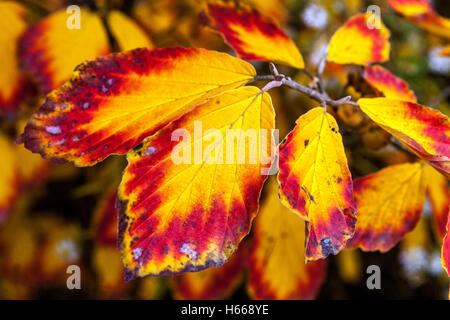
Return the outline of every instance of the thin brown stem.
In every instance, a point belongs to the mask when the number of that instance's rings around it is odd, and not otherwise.
[[[325,93],[320,92],[316,90],[303,85],[282,74],[278,74],[276,78],[274,75],[263,75],[255,76],[251,81],[268,81],[277,80],[282,81],[282,84],[292,89],[302,93],[319,102],[322,104],[325,103],[330,106],[337,107],[346,104],[352,104],[350,105],[358,106],[357,102],[351,100],[351,96],[347,96],[337,100],[332,99]]]

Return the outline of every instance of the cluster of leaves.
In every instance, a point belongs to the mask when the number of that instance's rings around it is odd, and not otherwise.
[[[238,56],[202,48],[169,47],[154,49],[148,31],[158,40],[157,28],[165,24],[146,25],[142,12],[156,9],[145,2],[120,11],[105,5],[99,11],[81,7],[82,27],[77,30],[65,29],[67,14],[63,8],[51,13],[27,28],[24,16],[25,8],[14,2],[0,3],[8,14],[5,24],[15,26],[7,41],[18,45],[10,46],[7,81],[0,82],[0,108],[6,119],[28,117],[22,110],[32,96],[40,106],[31,116],[27,124],[18,124],[12,132],[24,131],[18,140],[28,149],[56,163],[70,162],[79,167],[92,166],[105,160],[105,179],[78,190],[81,194],[107,187],[92,218],[93,264],[98,273],[101,290],[108,296],[118,296],[130,289],[130,284],[123,281],[146,276],[183,275],[169,279],[177,298],[220,298],[229,294],[242,280],[244,267],[248,268],[247,291],[251,298],[302,299],[315,297],[325,276],[326,256],[356,253],[351,248],[358,247],[364,251],[388,251],[419,224],[427,193],[431,201],[438,235],[442,242],[442,265],[447,271],[450,258],[450,239],[445,234],[450,201],[447,182],[450,172],[450,121],[438,110],[420,104],[408,84],[380,64],[388,61],[391,53],[390,30],[371,14],[355,14],[334,32],[313,76],[296,44],[278,25],[276,18],[283,23],[282,14],[271,7],[253,6],[235,1],[209,1],[189,6],[190,10],[197,11],[204,28],[193,22],[189,43],[207,47],[212,41],[202,43],[201,28],[218,32]],[[308,111],[302,114],[280,145],[270,145],[276,154],[278,169],[277,179],[268,179],[264,204],[259,211],[260,195],[272,162],[221,164],[205,158],[181,164],[174,164],[171,157],[178,143],[170,135],[179,128],[194,132],[195,122],[202,121],[204,131],[217,128],[227,138],[228,129],[267,129],[268,135],[275,126],[275,114],[282,118],[288,113],[275,105],[281,93],[269,90],[280,85],[309,96]],[[82,264],[71,239],[82,237],[81,231],[53,219],[13,214],[0,234],[8,244],[0,247],[5,260],[14,261],[17,250],[28,252],[20,261],[0,265],[0,271],[20,279],[43,259],[62,261],[39,269],[44,283],[59,273],[66,262]],[[50,163],[29,153],[21,146],[15,146],[5,137],[4,148],[11,148],[8,166],[7,187],[0,199],[0,214],[5,217],[20,185],[46,172]],[[449,38],[450,28],[448,20],[438,15],[425,0],[388,0],[389,5],[407,19],[440,37]],[[352,179],[351,167],[352,153],[360,143],[374,150],[390,150],[385,159],[387,166],[363,177]],[[194,150],[199,139],[202,153],[217,159],[224,152],[225,142],[221,139],[206,135],[190,141]],[[160,292],[158,279],[148,277],[139,283],[139,289],[149,298]],[[270,75],[257,75],[255,68],[245,60],[270,62]],[[128,163],[117,191],[121,163],[106,157],[127,154]],[[327,79],[337,78],[345,97],[328,90]],[[43,253],[64,252],[60,258],[44,257],[38,239],[52,248]],[[175,9],[169,0],[168,20],[173,22]],[[294,79],[279,72],[272,62],[283,72],[300,71]],[[261,89],[251,84],[259,81],[270,81]],[[278,128],[285,132],[290,127],[285,120]],[[37,101],[35,92],[46,96],[45,101]],[[71,229],[55,235],[45,230],[60,230]],[[124,14],[129,9],[139,23]],[[161,34],[162,39],[169,29],[166,25]],[[69,52],[65,40],[71,38]],[[245,238],[252,228],[251,240]],[[297,118],[301,107],[294,108]],[[118,237],[120,252],[115,248]]]

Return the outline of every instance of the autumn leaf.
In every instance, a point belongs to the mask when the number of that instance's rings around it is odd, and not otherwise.
[[[199,272],[185,273],[185,274],[170,278],[174,295],[176,299],[191,300],[211,300],[224,299],[230,296],[241,282],[243,278],[246,254],[247,252],[246,247],[240,247],[236,253],[232,255],[227,263],[217,268],[210,268]]]
[[[263,204],[254,225],[252,243],[249,262],[249,279],[247,285],[247,291],[252,299],[271,299],[275,300],[294,299],[313,299],[317,294],[325,275],[325,260],[313,261],[305,265],[305,222],[281,204],[277,196],[277,185],[272,179],[268,186],[267,198]]]
[[[249,231],[250,225],[258,209],[259,194],[268,172],[272,152],[264,150],[263,145],[271,146],[271,130],[274,126],[274,112],[269,95],[254,87],[244,87],[223,93],[198,106],[194,110],[172,123],[157,134],[144,140],[143,144],[128,154],[128,163],[118,192],[119,220],[119,239],[121,244],[122,258],[129,278],[136,276],[177,274],[188,271],[198,271],[211,266],[219,266],[226,262],[242,239]],[[238,137],[245,137],[239,140],[238,152],[234,152]],[[252,138],[253,130],[261,132]]]
[[[353,235],[355,220],[354,213],[356,209],[352,193],[352,182],[339,129],[333,116],[325,112],[323,108],[318,107],[301,116],[296,122],[296,126],[279,147],[279,172],[278,176],[280,200],[287,207],[309,222],[309,234],[306,247],[306,260],[308,261],[326,257],[330,254],[337,254],[345,245],[346,240]]]
[[[430,166],[428,166],[424,169],[426,170],[428,185],[427,183],[427,192],[431,203],[435,227],[436,232],[439,238],[443,238],[446,232],[446,225],[447,219],[448,209],[450,205],[450,189],[448,184],[448,180],[441,174]]]
[[[110,50],[107,34],[99,15],[81,7],[80,18],[80,28],[68,28],[68,15],[64,9],[54,12],[26,30],[21,39],[20,43],[19,54],[24,70],[32,75],[43,93],[47,93],[58,87],[70,78],[73,69],[79,64],[85,60],[90,59],[107,54]]]
[[[441,257],[442,265],[447,272],[450,278],[450,226],[450,206],[447,218],[447,224],[445,238],[444,236],[441,252]]]
[[[1,164],[2,170],[0,170],[0,223],[4,221],[9,213],[11,208],[18,193],[19,175],[19,170],[17,166],[15,148],[5,135],[0,134],[0,150],[2,151]]]
[[[57,162],[71,161],[78,166],[86,166],[93,165],[111,154],[124,154],[171,121],[176,119],[207,98],[227,90],[241,86],[254,77],[255,71],[251,64],[226,54],[204,49],[175,47],[162,49],[139,49],[107,56],[83,63],[75,71],[71,80],[47,96],[47,100],[32,117],[25,129],[22,139],[27,148]]]
[[[427,161],[437,169],[448,177],[450,173],[450,122],[448,118],[438,111],[412,102],[396,100],[384,98],[364,98],[357,100],[361,110],[380,126],[399,140],[419,156]]]
[[[378,65],[372,66],[366,66],[364,69],[364,73],[363,75],[365,80],[385,97],[391,99],[404,100],[416,103],[417,99],[413,91],[409,89],[408,84],[403,80],[395,76],[388,70]]]
[[[338,29],[332,37],[328,49],[328,55],[327,60],[333,62],[344,64],[349,64],[366,65],[370,63],[380,62],[384,62],[389,59],[390,45],[389,41],[390,33],[389,31],[380,20],[380,27],[369,28],[369,24],[374,24],[373,17],[371,14],[358,14],[347,21],[342,27]]]
[[[26,8],[18,3],[10,1],[0,2],[0,12],[2,12],[2,18],[0,21],[0,28],[2,31],[0,35],[0,115],[4,115],[8,119],[13,118],[21,105],[25,100],[31,91],[30,84],[19,70],[19,66],[17,45],[20,37],[26,28],[26,24],[25,17],[27,12]]]
[[[430,32],[450,39],[450,19],[441,16],[434,10],[429,1],[425,0],[388,0],[389,5],[397,12],[410,21],[420,26]]]
[[[214,29],[220,32],[229,45],[236,51],[239,57],[245,60],[255,60],[270,61],[288,65],[300,69],[304,68],[304,63],[303,58],[295,44],[279,27],[276,23],[256,10],[241,3],[238,8],[231,2],[216,2],[214,3],[207,3],[207,14],[209,19],[207,23]]]
[[[143,29],[135,22],[120,11],[114,10],[109,13],[107,19],[108,25],[121,51],[126,51],[137,48],[143,47],[150,48],[150,49],[154,47],[150,39]]]
[[[377,172],[354,181],[354,193],[358,207],[356,227],[354,236],[347,243],[348,247],[358,246],[365,251],[377,251],[386,252],[396,245],[405,234],[413,229],[419,220],[425,198],[426,179],[424,177],[424,163],[406,163],[387,167]]]

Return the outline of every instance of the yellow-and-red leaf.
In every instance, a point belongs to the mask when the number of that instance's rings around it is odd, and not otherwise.
[[[296,122],[296,126],[279,147],[279,172],[278,176],[280,200],[283,204],[309,222],[309,234],[306,247],[306,261],[314,260],[338,253],[345,245],[346,240],[352,236],[354,231],[355,219],[354,213],[356,209],[352,192],[353,188],[351,174],[348,168],[345,152],[338,126],[333,116],[325,112],[323,108],[318,107],[301,116]]]
[[[450,122],[447,116],[437,110],[411,102],[384,98],[364,98],[358,100],[361,110],[380,126],[398,139],[410,149],[423,159],[427,161],[438,170],[448,177],[450,173]]]
[[[238,8],[231,2],[216,2],[207,4],[208,24],[214,29],[220,32],[229,45],[234,49],[240,58],[247,60],[253,60],[272,61],[291,66],[300,69],[304,68],[304,62],[301,54],[295,44],[280,28],[276,23],[256,10],[240,3]]]
[[[389,5],[397,12],[405,17],[412,22],[418,25],[428,31],[447,38],[450,38],[450,19],[440,16],[433,8],[428,0],[388,0]]]
[[[347,21],[344,26],[338,29],[332,37],[328,49],[328,59],[326,60],[342,64],[349,64],[366,65],[370,63],[383,62],[389,60],[390,46],[389,40],[390,32],[380,20],[380,27],[373,26],[373,28],[369,28],[369,19],[372,19],[371,14],[358,14]]]
[[[445,238],[444,236],[441,252],[441,259],[442,265],[447,272],[450,278],[450,206],[449,208],[447,222],[446,233]],[[449,293],[449,299],[450,297],[450,291]]]
[[[387,167],[377,172],[354,181],[354,193],[358,207],[356,227],[354,237],[347,242],[348,247],[358,246],[365,251],[377,251],[386,252],[396,245],[406,233],[412,230],[419,220],[426,194],[426,180],[424,176],[424,163],[407,163]]]
[[[193,300],[214,300],[227,298],[237,287],[243,279],[246,254],[248,250],[241,245],[237,252],[231,256],[228,262],[217,268],[211,268],[198,272],[187,273],[182,275],[171,278],[172,285],[176,299]]]
[[[119,236],[124,264],[129,278],[136,276],[177,274],[188,271],[198,271],[211,266],[219,266],[226,262],[237,247],[242,238],[249,232],[250,224],[257,211],[260,192],[271,164],[272,150],[266,152],[264,145],[273,146],[271,136],[274,125],[274,112],[270,97],[267,93],[261,94],[257,87],[242,87],[211,98],[184,116],[168,125],[157,134],[144,140],[143,145],[128,153],[128,163],[118,192],[119,220]],[[233,152],[237,144],[238,139],[240,152]],[[256,136],[250,137],[253,130],[257,132]],[[259,152],[260,148],[264,149],[264,156]],[[252,156],[253,161],[246,158]]]
[[[19,53],[24,70],[30,73],[38,84],[40,89],[43,93],[47,93],[59,86],[69,79],[74,68],[83,61],[107,54],[110,50],[107,33],[104,27],[100,16],[86,9],[82,8],[80,12],[80,24],[78,28],[69,21],[70,14],[64,9],[54,12],[26,30],[21,39]]]
[[[392,99],[404,100],[409,101],[416,103],[417,99],[413,91],[409,89],[408,84],[403,80],[395,76],[388,70],[378,65],[372,66],[365,66],[363,75],[365,80],[374,88],[381,93],[384,97]]]
[[[121,12],[117,10],[112,10],[109,14],[107,18],[108,25],[114,38],[116,41],[121,51],[127,51],[132,49],[144,47],[148,48],[152,48],[154,47],[150,39],[144,30],[137,23],[127,16]]]
[[[46,101],[32,117],[26,127],[22,138],[27,148],[57,162],[71,161],[79,166],[87,166],[95,164],[111,154],[124,154],[168,123],[178,118],[209,97],[244,84],[255,75],[255,70],[249,63],[224,53],[202,49],[177,47],[161,49],[137,49],[122,53],[114,54],[83,63],[75,71],[70,81],[48,95]]]
[[[448,184],[448,180],[441,174],[430,166],[427,166],[426,169],[427,178],[428,182],[427,189],[428,196],[431,203],[435,227],[437,234],[440,238],[443,238],[446,232],[446,228],[448,209],[450,205],[450,188]]]
[[[273,300],[296,299],[313,299],[317,294],[325,275],[325,260],[313,261],[305,265],[305,222],[281,204],[277,196],[277,184],[272,180],[268,186],[267,197],[260,210],[253,229],[252,247],[250,251],[249,268],[249,279],[247,285],[247,291],[252,299],[269,299]]]
[[[18,52],[17,48],[19,39],[21,35],[26,28],[26,23],[25,19],[26,9],[17,2],[9,1],[0,2],[0,11],[2,15],[0,22],[0,47],[0,114],[5,115],[6,118],[13,118],[30,91],[30,84],[25,78],[19,69]]]

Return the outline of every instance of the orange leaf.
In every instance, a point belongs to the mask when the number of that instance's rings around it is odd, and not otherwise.
[[[370,29],[368,25],[371,18],[371,14],[358,14],[347,21],[344,26],[338,29],[332,37],[328,49],[328,59],[326,60],[342,64],[352,64],[365,65],[371,63],[387,61],[389,59],[390,45],[389,41],[390,33],[380,20],[380,28],[375,28]]]
[[[261,94],[258,88],[250,86],[228,91],[207,101],[160,131],[157,135],[145,139],[142,145],[128,153],[128,163],[119,190],[119,235],[124,265],[130,278],[136,276],[177,274],[188,271],[198,271],[211,266],[219,266],[226,262],[237,247],[242,238],[249,232],[250,224],[258,209],[259,194],[270,166],[270,156],[265,160],[258,151],[263,148],[263,136],[268,145],[274,124],[274,112],[270,97],[267,93]],[[245,131],[245,139],[239,139],[239,151],[235,152],[238,136],[242,136]],[[252,136],[251,132],[265,129]],[[255,161],[246,161],[247,155]],[[226,164],[224,147],[226,142]]]
[[[145,32],[138,24],[121,12],[116,10],[112,10],[107,17],[108,25],[113,36],[117,42],[121,51],[125,51],[141,47],[152,48],[154,47],[151,41],[148,36]]]
[[[249,265],[249,280],[247,284],[247,290],[253,299],[313,299],[316,295],[325,276],[325,260],[313,261],[305,265],[305,222],[280,203],[276,193],[277,185],[272,179],[267,192],[267,197],[255,221]]]
[[[380,66],[377,65],[373,66],[366,66],[364,69],[364,79],[373,87],[380,92],[387,98],[393,99],[404,100],[416,103],[417,99],[413,91],[409,89],[408,84],[403,80],[395,76],[388,70]]]
[[[398,139],[410,149],[437,169],[448,177],[450,172],[450,122],[448,118],[438,111],[412,102],[403,101],[384,98],[365,98],[357,100],[361,110],[380,126]]]
[[[228,298],[241,282],[243,276],[246,248],[241,246],[236,253],[232,255],[227,263],[217,268],[211,268],[198,272],[188,273],[171,278],[170,277],[176,299],[193,300],[214,300]]]
[[[443,238],[446,232],[447,215],[450,204],[450,190],[447,179],[440,173],[428,165],[426,168],[428,184],[427,186],[427,190],[433,211],[433,215],[434,219],[435,229],[439,238]]]
[[[304,63],[303,58],[293,41],[270,19],[262,15],[256,10],[242,4],[237,7],[231,2],[207,3],[207,14],[210,20],[208,23],[214,29],[221,33],[224,38],[228,43],[237,53],[240,58],[247,60],[253,60],[272,61],[291,66],[300,69],[304,68]]]
[[[224,53],[193,48],[189,49],[177,47],[161,49],[138,49],[101,58],[86,62],[77,67],[71,80],[61,87],[48,95],[46,101],[32,117],[26,127],[22,138],[27,148],[57,162],[71,161],[80,166],[87,166],[95,164],[111,154],[124,154],[171,121],[191,110],[195,105],[209,97],[244,84],[256,75],[254,68],[248,63]]]
[[[426,179],[424,179],[424,164],[418,163],[407,163],[387,167],[375,173],[354,181],[354,193],[358,207],[357,219],[355,233],[352,239],[346,243],[348,247],[358,246],[365,251],[378,251],[385,252],[391,249],[405,234],[413,229],[419,220],[425,198]]]
[[[280,200],[286,206],[310,223],[306,251],[306,261],[314,260],[338,253],[344,246],[346,241],[353,235],[355,221],[354,212],[356,208],[352,193],[352,182],[342,141],[337,124],[332,115],[325,113],[323,108],[318,107],[301,116],[296,122],[296,126],[280,146],[279,155],[279,172],[278,176]]]
[[[423,28],[428,31],[444,37],[450,38],[450,19],[442,17],[434,10],[429,1],[425,0],[388,0],[389,5],[397,12],[401,14],[407,18],[407,19]]]
[[[2,31],[0,35],[0,114],[6,115],[6,118],[11,118],[15,116],[21,104],[30,92],[30,87],[29,83],[20,72],[19,67],[17,44],[20,36],[26,28],[26,23],[25,19],[26,9],[21,5],[15,2],[9,1],[0,3],[0,12],[2,12],[2,18],[0,21],[0,28]]]
[[[449,209],[447,221],[447,225],[446,230],[447,232],[443,240],[443,243],[441,251],[441,257],[442,265],[447,272],[450,278],[450,226],[450,206]],[[449,299],[450,297],[450,291],[449,293]]]
[[[102,22],[100,16],[86,9],[82,8],[80,14],[80,28],[69,29],[68,24],[70,25],[69,16],[65,9],[54,12],[26,30],[21,39],[19,53],[24,69],[34,77],[43,93],[47,93],[61,85],[65,81],[69,79],[73,69],[79,64],[85,60],[94,58],[106,54],[110,51],[107,34]]]

